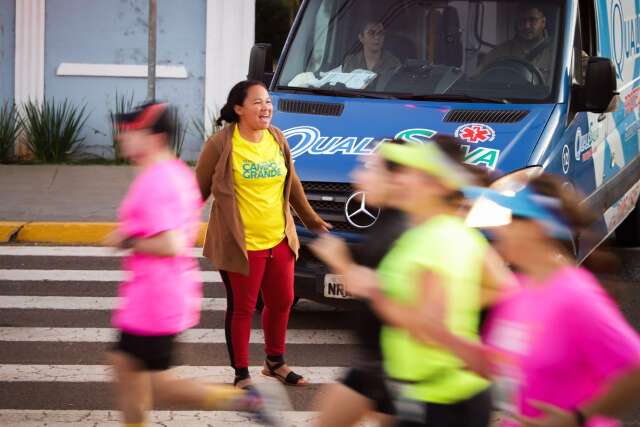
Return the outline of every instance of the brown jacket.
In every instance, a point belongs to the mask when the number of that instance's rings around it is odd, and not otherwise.
[[[215,269],[245,274],[249,274],[248,258],[245,242],[244,227],[236,200],[232,162],[232,141],[235,125],[228,125],[205,142],[196,166],[196,175],[202,196],[205,202],[212,193],[214,201],[212,206],[205,240],[203,253],[212,262]],[[290,247],[297,257],[299,247],[299,243],[293,218],[290,207],[292,207],[307,228],[315,228],[321,221],[305,197],[303,188],[294,168],[288,143],[280,130],[270,126],[269,131],[280,145],[288,171],[286,178],[284,191],[285,207],[285,233]]]

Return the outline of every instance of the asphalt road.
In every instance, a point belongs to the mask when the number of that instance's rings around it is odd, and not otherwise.
[[[74,248],[68,249],[33,247],[0,246],[0,425],[16,426],[69,425],[79,426],[100,425],[119,425],[109,382],[109,374],[104,355],[116,337],[110,327],[110,312],[116,296],[117,282],[112,276],[120,267],[120,259],[97,249]],[[309,387],[288,389],[294,410],[284,415],[288,425],[308,425],[313,416],[311,402],[323,383],[331,382],[352,363],[356,348],[348,329],[350,316],[348,311],[332,309],[304,301],[294,311],[291,318],[287,357],[291,364],[310,378],[313,384]],[[224,342],[224,287],[216,280],[205,283],[205,305],[200,325],[178,345],[178,363],[183,366],[181,375],[202,378],[208,381],[231,381],[233,373],[227,366],[227,351]],[[619,250],[622,265],[616,274],[605,281],[613,287],[628,320],[640,331],[640,249]],[[160,407],[153,420],[161,425],[251,425],[243,414],[230,412],[220,413],[183,412]],[[258,367],[263,361],[259,315],[255,317],[249,364]],[[640,427],[640,410],[637,416],[630,417],[624,425]]]

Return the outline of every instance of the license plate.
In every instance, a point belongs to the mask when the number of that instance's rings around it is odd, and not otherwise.
[[[347,299],[352,299],[352,297],[349,293],[345,291],[343,282],[342,281],[342,276],[338,275],[331,274],[327,274],[324,278],[324,295],[326,298]]]

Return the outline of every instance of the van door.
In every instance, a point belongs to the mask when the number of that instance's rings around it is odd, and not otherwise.
[[[597,55],[612,58],[616,68],[618,90],[620,94],[615,111],[597,117],[605,123],[606,135],[605,143],[597,145],[593,152],[596,182],[606,195],[607,202],[604,211],[604,218],[609,232],[613,231],[624,219],[634,207],[638,196],[637,172],[628,167],[632,161],[638,157],[640,138],[639,102],[640,86],[638,79],[640,71],[636,63],[640,55],[637,44],[639,35],[634,30],[640,11],[635,2],[620,0],[597,0],[597,9],[584,11],[590,21],[597,21],[597,37],[591,37],[598,42]],[[637,189],[632,192],[634,185]]]
[[[572,119],[568,128],[562,155],[563,172],[568,175],[579,190],[586,195],[592,195],[602,184],[603,174],[599,171],[593,154],[600,149],[605,140],[607,124],[606,116],[592,113],[580,112],[571,114]],[[587,11],[590,5],[593,10],[593,0],[588,0],[579,3],[579,18],[576,24],[572,60],[572,84],[581,86],[585,84],[586,62],[588,57],[596,54],[596,47],[592,40],[592,36],[595,32],[595,22],[588,19],[589,15]]]

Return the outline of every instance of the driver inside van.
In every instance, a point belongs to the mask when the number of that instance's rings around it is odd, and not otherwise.
[[[547,31],[545,14],[541,7],[528,2],[519,4],[516,25],[517,32],[515,37],[496,47],[487,54],[480,66],[477,75],[481,74],[490,68],[491,64],[498,62],[503,59],[514,58],[523,60],[534,66],[540,71],[544,82],[549,82],[553,60],[552,43]]]

